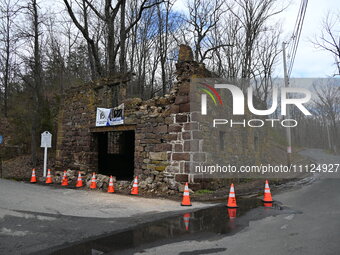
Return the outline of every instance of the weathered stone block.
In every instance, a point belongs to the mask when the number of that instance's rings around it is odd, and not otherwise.
[[[144,137],[149,139],[150,138],[151,139],[156,138],[156,134],[152,133],[146,133],[145,132]]]
[[[180,89],[179,87],[178,95],[182,96],[183,95],[189,95],[190,91],[190,83],[188,82],[184,82],[186,83],[181,84]]]
[[[192,112],[191,115],[191,121],[200,121],[202,117],[202,116],[200,112]]]
[[[183,132],[182,135],[182,139],[185,140],[190,140],[191,138],[191,132],[189,131],[185,132]]]
[[[170,125],[168,128],[168,132],[181,132],[182,128],[182,126],[178,125]]]
[[[177,152],[183,152],[183,145],[181,144],[174,144],[174,151]]]
[[[188,153],[176,153],[176,152],[172,154],[172,160],[184,160],[189,161],[190,159],[190,154]]]
[[[183,115],[177,114],[175,120],[176,118],[176,123],[183,123],[188,121],[187,115]]]
[[[175,102],[176,105],[185,104],[189,102],[189,97],[187,96],[177,96]]]
[[[178,60],[180,62],[189,61],[193,61],[193,53],[191,47],[187,45],[181,44],[180,47],[179,51]]]
[[[186,112],[190,112],[190,103],[185,103],[187,104],[180,104],[179,107],[179,112],[182,113]]]
[[[175,174],[175,181],[180,182],[188,182],[188,174]]]
[[[199,140],[186,140],[188,141],[184,141],[184,151],[189,151],[194,152],[199,151]]]
[[[156,166],[155,169],[157,171],[164,171],[165,170],[167,166],[163,165],[159,166]]]
[[[204,153],[194,153],[193,156],[193,161],[198,162],[204,162],[206,159],[206,154]]]
[[[179,105],[176,105],[174,104],[170,106],[170,112],[173,114],[179,113]]]
[[[202,131],[192,131],[192,139],[203,139],[203,135]]]
[[[175,133],[176,134],[166,134],[163,136],[164,140],[164,141],[168,141],[168,142],[172,141],[176,141],[177,140],[177,136],[179,136]]]
[[[167,133],[168,129],[168,126],[166,125],[162,125],[155,127],[154,130],[155,133]]]
[[[170,151],[172,150],[172,146],[171,144],[163,143],[164,144],[159,144],[155,145],[154,150],[155,152]]]
[[[184,130],[198,130],[199,128],[199,124],[197,123],[190,122],[192,123],[185,123],[184,126]]]
[[[173,124],[174,122],[174,118],[172,117],[168,117],[164,118],[164,123],[167,124]]]
[[[167,160],[167,152],[149,152],[149,156],[151,160]]]

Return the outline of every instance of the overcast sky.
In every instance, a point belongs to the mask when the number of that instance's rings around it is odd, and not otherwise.
[[[335,73],[336,67],[333,65],[334,59],[330,53],[316,49],[310,41],[317,35],[318,35],[321,29],[321,23],[328,11],[340,13],[340,0],[309,0],[299,45],[291,77],[328,77]],[[279,17],[283,23],[283,31],[284,33],[283,38],[289,38],[293,31],[301,0],[291,0],[291,4],[289,6]],[[186,0],[177,0],[174,8],[179,11],[185,10],[185,6]],[[282,62],[280,62],[276,69],[277,75],[282,76]]]

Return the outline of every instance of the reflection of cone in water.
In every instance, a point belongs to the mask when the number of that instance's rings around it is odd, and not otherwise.
[[[96,175],[97,174],[93,173],[91,182],[90,187],[92,189],[96,189],[97,187]]]
[[[184,206],[190,206],[192,205],[190,201],[190,196],[189,192],[188,183],[186,182],[183,195],[183,199],[181,205]]]
[[[108,191],[106,192],[110,193],[114,193],[115,192],[114,189],[113,178],[111,174],[108,188]]]
[[[183,217],[184,222],[186,231],[190,230],[189,229],[190,214],[191,213],[185,213]]]
[[[65,170],[64,172],[62,181],[61,186],[68,186],[68,178]]]
[[[228,208],[227,211],[228,209],[229,220],[229,224],[228,224],[230,228],[231,229],[233,229],[231,230],[235,229],[235,222],[237,210],[236,208]]]
[[[235,208],[230,208],[226,209],[228,210],[229,219],[232,220],[234,220],[236,217],[237,209]]]
[[[232,208],[236,208],[239,206],[237,206],[235,193],[234,186],[235,185],[231,184],[230,189],[228,200],[227,207]]]
[[[133,186],[131,191],[131,195],[138,195],[138,177],[136,176],[134,180]]]
[[[44,183],[49,184],[53,183],[51,175],[51,172],[49,168],[48,171],[46,179],[46,182]]]
[[[78,172],[78,176],[77,180],[76,187],[82,187],[83,185],[82,177],[80,172]]]
[[[36,183],[37,182],[36,173],[35,175],[35,170],[33,167],[32,171],[32,175],[30,181],[32,183]]]
[[[273,201],[270,189],[269,187],[268,180],[266,180],[265,185],[264,193],[264,197],[262,201],[265,203],[272,203]]]

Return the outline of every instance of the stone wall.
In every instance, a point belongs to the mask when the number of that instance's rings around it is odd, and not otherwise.
[[[87,171],[96,171],[98,164],[97,140],[95,135],[91,132],[95,125],[96,107],[111,108],[115,106],[110,99],[118,90],[120,94],[118,103],[125,103],[125,126],[132,127],[135,131],[135,167],[134,174],[140,176],[140,187],[151,191],[156,190],[170,193],[176,191],[183,182],[195,182],[195,176],[190,174],[190,163],[205,162],[207,157],[204,151],[204,140],[196,113],[190,111],[189,93],[190,89],[190,82],[195,78],[204,78],[213,76],[203,65],[193,61],[191,49],[187,46],[181,45],[179,53],[179,59],[176,65],[177,71],[177,81],[170,93],[162,97],[155,97],[144,102],[139,98],[123,99],[129,79],[115,78],[103,80],[70,89],[65,96],[63,107],[59,112],[56,163],[59,169],[73,169]]]

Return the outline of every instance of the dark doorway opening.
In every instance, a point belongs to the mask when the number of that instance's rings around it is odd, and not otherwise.
[[[111,175],[115,176],[119,180],[129,180],[133,179],[134,173],[134,160],[135,138],[135,131],[113,131],[111,132],[106,132],[98,133],[98,169],[100,174],[107,175]]]

